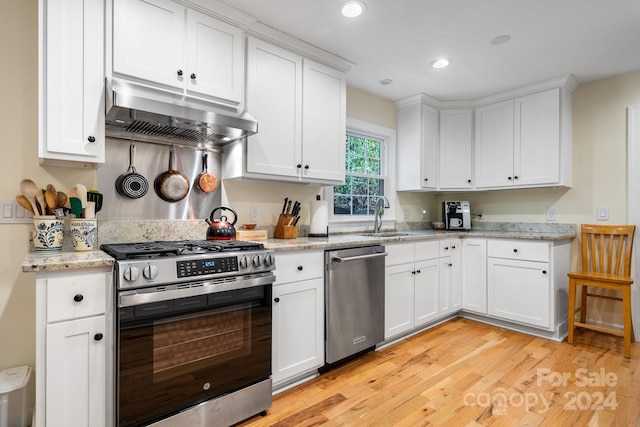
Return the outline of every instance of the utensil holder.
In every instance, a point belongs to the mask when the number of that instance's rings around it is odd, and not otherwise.
[[[298,233],[297,226],[291,225],[295,222],[296,216],[289,214],[280,214],[278,220],[274,233],[274,238],[285,239],[294,239],[298,237]]]

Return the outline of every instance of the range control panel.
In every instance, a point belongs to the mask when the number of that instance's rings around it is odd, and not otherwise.
[[[218,257],[206,259],[201,259],[185,261],[176,261],[177,271],[177,277],[180,278],[206,275],[211,274],[226,273],[238,271],[238,261],[236,256],[231,257]]]

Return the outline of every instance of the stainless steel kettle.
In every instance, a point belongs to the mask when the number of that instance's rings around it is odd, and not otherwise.
[[[211,212],[210,217],[205,220],[209,225],[206,235],[206,240],[236,240],[236,231],[234,227],[237,221],[237,214],[232,208],[221,206],[216,208]],[[221,215],[219,219],[214,219],[214,214],[218,211],[222,212],[229,211],[233,214],[233,221],[229,223],[227,216]]]

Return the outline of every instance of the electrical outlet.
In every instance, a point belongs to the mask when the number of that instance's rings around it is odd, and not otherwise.
[[[557,216],[556,208],[550,207],[552,208],[548,208],[546,212],[546,220],[549,221],[556,221],[557,217],[556,214]]]
[[[250,208],[250,221],[253,222],[259,222],[260,220],[260,210],[258,206],[256,205],[251,205]]]
[[[476,215],[481,218],[485,215],[485,209],[483,208],[476,208]]]
[[[409,219],[410,217],[410,209],[409,207],[405,207],[402,209],[403,213],[403,218],[405,219]]]

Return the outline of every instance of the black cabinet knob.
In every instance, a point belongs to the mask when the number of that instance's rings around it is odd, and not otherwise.
[[[449,250],[449,247],[444,247],[444,250]]]
[[[451,267],[452,267],[452,263],[449,263],[448,266]]]
[[[296,166],[298,169],[302,168],[302,165],[301,164],[297,164]]]
[[[278,303],[280,300],[280,298],[276,297],[275,299],[274,297],[274,302]]]
[[[297,266],[298,271],[302,271],[303,270],[303,266],[299,265],[301,266]]]
[[[428,180],[428,178],[424,178],[424,181],[427,182]]]
[[[454,249],[457,247],[454,245],[452,245],[451,248]]]
[[[471,179],[468,179],[467,182],[470,183],[471,183]]]
[[[416,271],[411,271],[411,274],[414,275],[416,274]]]
[[[82,294],[76,294],[73,299],[74,299],[75,302],[79,302],[83,301],[84,298]]]
[[[177,75],[180,76],[184,75],[183,74],[183,70],[179,69],[177,71]]]
[[[514,176],[514,179],[517,180],[518,178],[518,176]]]
[[[421,273],[421,270],[417,270],[416,273],[419,274]]]
[[[88,139],[88,141],[92,143],[96,141],[95,137],[94,136],[90,136],[86,139]]]
[[[97,341],[101,341],[103,338],[103,334],[101,333],[96,333],[94,336],[94,340]]]
[[[546,276],[547,272],[546,270],[542,270],[542,274],[545,274]]]
[[[510,176],[509,175],[508,180],[512,180],[512,177]]]
[[[310,169],[309,168],[309,165],[305,165],[304,168],[306,170]]]
[[[513,249],[513,252],[516,253],[518,252],[518,249]]]
[[[192,79],[196,79],[196,75],[195,73],[191,73],[190,78]]]

